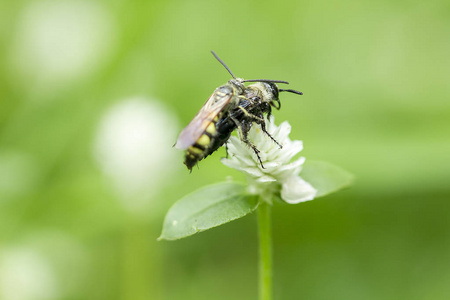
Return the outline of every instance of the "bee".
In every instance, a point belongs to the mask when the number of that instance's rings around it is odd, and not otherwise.
[[[267,135],[267,136],[282,149],[282,145],[276,141],[266,129],[266,125],[264,115],[266,113],[269,119],[272,113],[272,108],[279,110],[281,107],[281,103],[279,99],[279,92],[288,92],[303,95],[303,93],[292,89],[279,89],[276,83],[288,83],[280,81],[260,79],[254,84],[248,86],[244,91],[243,95],[237,108],[231,110],[223,120],[218,123],[217,129],[219,132],[224,131],[231,131],[227,139],[228,139],[232,131],[237,128],[241,140],[254,151],[262,168],[264,169],[264,167],[257,148],[248,138],[248,134],[253,124],[259,125],[263,133]],[[233,123],[236,127],[231,127]],[[225,144],[226,140],[221,142]]]
[[[226,83],[216,89],[193,119],[181,132],[174,146],[175,148],[186,151],[184,163],[190,171],[198,162],[214,152],[226,142],[234,130],[238,129],[241,140],[254,150],[262,167],[264,168],[257,147],[248,140],[248,132],[254,123],[259,124],[263,132],[271,138],[280,148],[282,147],[266,130],[265,125],[264,114],[267,113],[270,117],[273,107],[280,110],[281,104],[279,97],[279,92],[289,92],[302,95],[302,93],[294,90],[286,89],[279,89],[277,83],[289,84],[287,81],[259,79],[245,80],[241,78],[236,78],[226,64],[212,51],[211,51],[214,56],[226,69],[233,78]],[[246,82],[256,82],[247,87],[243,84]]]

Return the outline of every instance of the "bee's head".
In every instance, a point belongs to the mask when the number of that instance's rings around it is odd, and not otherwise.
[[[246,88],[243,83],[248,82],[255,82],[257,83],[249,86],[250,87],[252,86],[257,89],[261,91],[262,95],[261,101],[269,104],[277,109],[280,109],[281,105],[279,98],[279,92],[284,92],[284,91],[302,95],[303,93],[295,90],[289,89],[279,89],[276,83],[290,84],[286,81],[276,80],[261,79],[257,79],[245,80],[241,78],[237,78],[231,71],[225,63],[212,51],[211,51],[215,58],[223,65],[233,78],[228,83],[236,89],[238,94],[242,94]]]
[[[278,86],[273,82],[259,81],[249,86],[246,90],[246,96],[250,98],[257,97],[261,103],[265,103],[270,105],[276,108],[276,109],[280,109],[279,90]]]
[[[243,82],[257,82],[251,86],[257,89],[262,93],[262,102],[268,103],[276,109],[280,109],[281,105],[279,98],[279,92],[284,92],[284,91],[302,95],[303,93],[295,90],[287,89],[279,89],[276,83],[290,84],[285,81],[275,80],[271,80],[259,79],[253,80],[246,80]]]
[[[279,99],[279,89],[276,83],[270,82],[261,82],[264,87],[265,100],[270,103],[269,104],[277,109],[280,109],[281,105],[281,103]]]

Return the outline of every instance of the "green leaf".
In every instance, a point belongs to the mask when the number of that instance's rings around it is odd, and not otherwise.
[[[307,160],[304,165],[300,174],[303,179],[308,182],[318,191],[316,197],[321,197],[332,193],[344,188],[349,187],[353,183],[354,177],[352,174],[344,170],[337,166],[330,164],[326,162],[318,161],[309,161]]]
[[[258,205],[258,196],[247,194],[245,190],[245,186],[240,184],[228,182],[206,186],[184,197],[175,203],[170,209],[165,218],[162,233],[158,239],[173,240],[180,239],[194,234],[223,224],[242,217],[255,210]]]

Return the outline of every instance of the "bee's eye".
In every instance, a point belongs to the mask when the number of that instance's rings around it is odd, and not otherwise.
[[[279,91],[277,86],[276,84],[271,82],[267,82],[266,84],[267,90],[273,97],[273,99],[278,100],[279,95]]]

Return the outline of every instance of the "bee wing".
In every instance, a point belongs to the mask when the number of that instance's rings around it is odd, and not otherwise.
[[[206,102],[191,122],[184,128],[180,134],[174,147],[178,149],[184,150],[194,144],[206,130],[209,125],[214,119],[232,99],[232,94],[230,93],[224,94],[220,96],[215,91]]]

